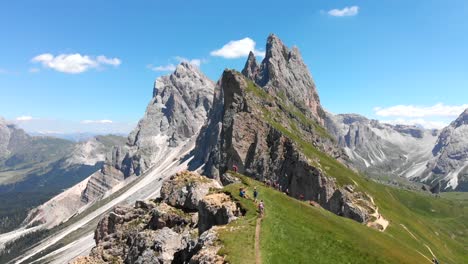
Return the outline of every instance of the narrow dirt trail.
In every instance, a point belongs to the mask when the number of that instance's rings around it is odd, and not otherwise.
[[[261,259],[260,244],[260,237],[261,223],[262,219],[263,218],[259,217],[256,222],[255,239],[255,262],[256,264],[260,264],[262,263]]]
[[[405,225],[401,224],[400,224],[416,241],[420,242],[420,240],[411,232],[410,231]],[[437,258],[431,249],[427,244],[423,244],[429,251],[433,257],[437,259]],[[427,259],[432,263],[432,260],[428,257],[420,252],[421,251],[416,250],[416,251]]]

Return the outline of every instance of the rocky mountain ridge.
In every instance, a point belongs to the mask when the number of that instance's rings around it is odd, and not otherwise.
[[[270,34],[267,40],[265,57],[259,66],[254,54],[251,50],[244,68],[242,72],[245,76],[270,93],[288,98],[292,104],[315,119],[323,126],[324,111],[321,105],[315,84],[305,64],[297,47],[290,49],[274,34]]]
[[[295,130],[298,136],[309,142],[313,142],[317,148],[338,158],[342,153],[336,148],[331,140],[316,132],[314,123],[300,123],[304,120],[299,117],[291,118],[295,114],[300,116],[298,110],[285,110],[285,103],[281,104],[270,95],[238,72],[231,70],[225,70],[219,83],[224,104],[223,112],[214,108],[213,112],[220,120],[210,119],[211,122],[219,123],[220,132],[206,135],[201,132],[201,137],[217,136],[217,140],[209,139],[203,139],[198,142],[216,142],[213,146],[205,145],[198,148],[208,147],[211,151],[205,152],[209,154],[201,159],[205,162],[203,173],[222,181],[226,171],[230,169],[235,165],[239,172],[261,181],[278,182],[282,187],[283,192],[286,188],[293,197],[316,201],[325,208],[339,215],[351,218],[360,222],[366,223],[374,207],[367,195],[359,192],[355,192],[353,187],[341,188],[333,177],[329,177],[320,164],[304,154],[304,150],[289,132]],[[358,206],[357,200],[363,202],[367,206]]]
[[[211,107],[214,87],[214,83],[210,80],[194,66],[187,62],[182,62],[171,75],[158,78],[154,83],[153,97],[146,110],[145,115],[128,137],[127,146],[114,148],[111,154],[107,156],[106,163],[101,171],[92,176],[82,196],[83,201],[87,203],[96,199],[129,176],[141,174],[163,159],[177,147],[197,134],[206,119],[207,113]]]
[[[75,264],[86,263],[190,263],[196,264],[209,263],[225,263],[222,256],[217,254],[220,247],[217,241],[217,226],[226,224],[242,216],[237,204],[227,195],[218,191],[221,186],[215,181],[191,172],[180,172],[164,182],[161,189],[161,198],[153,201],[137,201],[133,208],[118,206],[112,212],[100,220],[94,236],[96,243],[89,257],[81,257],[74,261]]]
[[[52,137],[38,136],[31,136],[21,129],[3,120],[0,124],[0,135],[3,155],[0,159],[0,198],[4,202],[0,207],[0,234],[18,227],[27,216],[29,210],[43,203],[64,190],[78,183],[91,174],[100,169],[105,159],[105,155],[112,147],[124,143],[121,137],[109,135],[105,136],[98,136],[87,141],[78,143]]]
[[[442,130],[432,151],[433,157],[428,162],[425,170],[419,177],[421,181],[430,183],[434,187],[432,191],[448,190],[468,191],[468,109],[466,109],[459,117],[448,126]]]
[[[414,126],[384,124],[376,120],[370,120],[362,116],[353,114],[341,114],[337,115],[327,114],[326,123],[327,129],[338,142],[339,146],[343,148],[356,168],[374,177],[383,176],[389,176],[393,178],[399,178],[408,179],[415,182],[421,182],[430,186],[433,191],[465,190],[465,185],[467,158],[465,154],[468,145],[464,138],[467,133],[464,121],[467,110],[451,124],[441,131],[425,129]],[[462,184],[458,184],[459,180]]]

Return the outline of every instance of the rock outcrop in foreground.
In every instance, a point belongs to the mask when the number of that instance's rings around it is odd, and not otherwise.
[[[77,259],[74,263],[194,263],[224,263],[224,258],[216,254],[220,248],[215,226],[227,224],[240,216],[240,210],[227,194],[217,192],[221,186],[215,181],[193,172],[182,172],[173,176],[164,183],[161,192],[161,198],[155,201],[137,201],[133,208],[118,206],[100,221],[95,232],[96,245],[92,250],[90,256]]]

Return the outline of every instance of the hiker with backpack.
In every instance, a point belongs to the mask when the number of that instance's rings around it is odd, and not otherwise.
[[[258,209],[260,214],[260,217],[263,217],[264,215],[264,203],[262,199],[258,205]]]
[[[257,187],[254,187],[253,196],[254,198],[254,202],[257,202],[258,192]]]

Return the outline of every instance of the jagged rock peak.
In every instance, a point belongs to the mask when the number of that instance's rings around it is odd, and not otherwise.
[[[315,84],[303,60],[298,48],[294,47],[290,50],[276,35],[270,34],[267,40],[266,50],[266,54],[260,66],[255,67],[253,55],[249,57],[242,73],[249,78],[272,94],[283,95],[303,112],[315,118],[319,123],[324,124],[323,120],[325,116],[324,111],[320,105],[320,101]]]
[[[251,50],[249,54],[249,55],[243,70],[242,69],[242,74],[245,76],[250,78],[251,79],[255,79],[258,74],[259,69],[259,65],[258,65],[254,54]]]
[[[459,127],[459,126],[468,124],[468,107],[464,112],[460,114],[460,116],[450,125],[456,126],[454,127]]]

